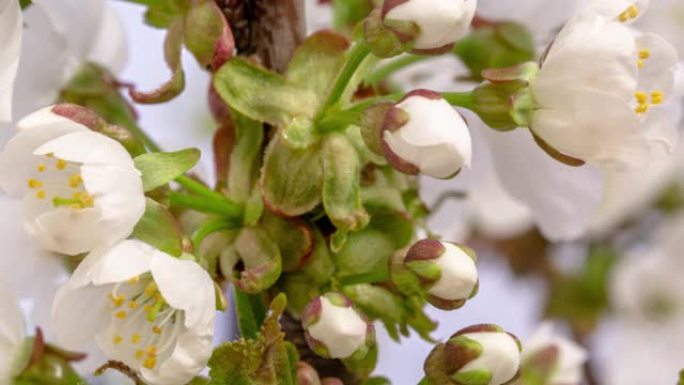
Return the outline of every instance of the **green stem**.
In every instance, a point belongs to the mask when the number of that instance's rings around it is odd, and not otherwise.
[[[235,219],[237,218],[242,219],[243,209],[240,205],[234,203],[225,198],[219,199],[211,198],[204,196],[199,197],[176,192],[170,192],[169,197],[170,205],[181,208],[191,209],[200,212],[221,215],[226,217]]]
[[[416,63],[432,58],[434,58],[430,56],[408,55],[404,55],[382,66],[366,78],[367,83],[375,85],[390,77],[393,74]]]
[[[441,94],[447,102],[454,106],[465,108],[471,110],[473,110],[475,106],[475,101],[472,92],[445,92]]]
[[[195,194],[212,199],[223,200],[227,200],[227,197],[226,197],[220,193],[213,190],[206,186],[202,183],[196,180],[184,175],[183,175],[175,179],[176,182],[183,187],[188,191]]]
[[[348,57],[344,67],[337,78],[330,94],[325,104],[324,111],[340,102],[351,80],[360,66],[371,53],[370,47],[363,41],[357,41],[348,53]]]
[[[219,231],[236,229],[241,226],[241,221],[233,218],[222,218],[210,221],[205,223],[192,234],[191,239],[195,249],[199,248],[206,237],[211,234]]]
[[[147,149],[153,152],[162,152],[161,147],[150,137],[145,132],[142,128],[135,124],[136,123],[131,122],[130,124],[126,124],[126,128],[128,128],[133,134],[136,137],[142,142]]]

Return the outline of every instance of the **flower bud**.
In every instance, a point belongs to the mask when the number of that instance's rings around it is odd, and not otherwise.
[[[303,361],[299,361],[297,365],[297,380],[300,385],[321,385],[321,381],[318,373],[315,368]]]
[[[314,352],[326,358],[341,359],[352,357],[361,359],[368,353],[369,349],[375,342],[375,334],[373,326],[361,313],[354,308],[351,301],[341,294],[332,292],[316,298],[305,309],[302,316],[302,323],[308,345]]]
[[[425,366],[425,371],[428,378],[432,383],[460,385],[497,385],[508,384],[517,377],[520,365],[521,346],[517,338],[496,325],[483,324],[468,327],[457,332],[445,343],[435,347],[426,361]]]
[[[477,0],[385,0],[381,13],[383,24],[389,29],[393,31],[402,42],[411,44],[411,52],[429,54],[448,52],[455,42],[467,32],[475,14]],[[405,28],[396,28],[403,24],[412,24],[416,26],[416,34],[404,34]]]
[[[367,110],[363,120],[364,138],[371,149],[382,152],[391,166],[404,173],[411,175],[423,174],[440,179],[447,179],[456,175],[463,166],[470,167],[472,148],[471,138],[466,122],[454,108],[436,92],[425,90],[417,90],[409,93],[395,105],[380,104]]]
[[[525,349],[522,356],[522,375],[523,383],[557,385],[577,385],[583,383],[583,366],[588,357],[586,351],[576,343],[560,335],[554,333],[552,323],[543,323],[525,345]]]
[[[434,240],[422,240],[413,245],[408,251],[405,260],[405,265],[419,277],[421,285],[427,292],[427,300],[434,306],[444,310],[452,310],[462,307],[468,299],[472,298],[478,292],[478,273],[475,263],[476,257],[473,251],[466,247]]]

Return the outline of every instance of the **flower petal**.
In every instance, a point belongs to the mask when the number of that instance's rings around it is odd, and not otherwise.
[[[53,153],[57,157],[68,161],[82,163],[98,163],[115,165],[127,168],[134,168],[134,164],[130,155],[120,143],[104,135],[90,131],[70,133],[47,142],[33,152],[37,155],[42,155]]]
[[[0,48],[0,86],[0,123],[8,122],[12,120],[12,108],[13,90],[19,62],[22,34],[22,15],[21,10],[17,1],[3,1],[0,5]]]

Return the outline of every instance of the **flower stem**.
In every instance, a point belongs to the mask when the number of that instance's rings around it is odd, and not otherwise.
[[[206,186],[202,183],[196,180],[184,175],[183,175],[175,179],[176,182],[190,192],[198,195],[212,199],[223,200],[229,199],[220,193],[213,190]]]
[[[430,56],[408,55],[404,55],[379,68],[365,79],[367,83],[375,85],[388,78],[393,74],[416,63],[432,58],[434,58]]]
[[[215,220],[209,221],[205,223],[192,234],[191,239],[195,249],[198,249],[203,241],[207,236],[211,234],[219,231],[236,229],[241,226],[241,221],[233,218],[221,218]]]
[[[454,106],[465,108],[471,110],[475,107],[475,101],[472,92],[445,92],[441,94],[447,102]]]
[[[347,88],[349,83],[363,62],[371,53],[370,47],[363,41],[357,41],[350,50],[345,65],[337,78],[323,110],[324,111],[333,106],[339,103]]]
[[[136,137],[142,142],[147,149],[153,152],[162,152],[161,147],[149,136],[147,134],[143,129],[133,122],[125,126],[131,131],[135,137]]]
[[[237,218],[242,219],[243,208],[239,205],[230,201],[226,198],[218,199],[212,198],[205,196],[196,196],[175,192],[171,192],[169,195],[169,201],[171,206],[189,209],[209,214],[216,214],[235,219]]]

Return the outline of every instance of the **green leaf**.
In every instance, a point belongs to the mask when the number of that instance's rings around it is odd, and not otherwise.
[[[343,287],[343,292],[367,315],[373,319],[380,319],[387,324],[393,324],[400,323],[404,320],[406,313],[402,302],[402,298],[394,294],[387,289],[382,287],[369,284],[357,284]]]
[[[256,179],[258,174],[263,142],[263,127],[262,123],[255,121],[236,111],[232,111],[232,115],[235,126],[235,143],[231,152],[230,157],[228,177],[228,194],[235,202],[244,202],[249,199]]]
[[[265,205],[276,214],[287,216],[297,216],[302,215],[310,211],[320,203],[322,186],[322,173],[320,156],[318,146],[314,146],[307,149],[290,149],[278,134],[271,142],[266,151],[264,165],[261,172],[261,188]]]
[[[342,231],[357,231],[363,228],[368,224],[369,218],[368,214],[362,206],[360,188],[360,176],[361,166],[358,154],[353,146],[344,135],[334,134],[326,137],[323,147],[323,205],[328,216],[335,226]]]
[[[194,167],[200,159],[201,153],[198,149],[191,148],[175,152],[163,153],[152,153],[140,155],[134,159],[136,168],[142,173],[143,187],[145,191],[150,191],[162,186],[172,181]]]
[[[179,256],[183,253],[182,242],[183,236],[180,227],[170,212],[164,206],[147,197],[147,203],[145,213],[134,229],[132,236],[159,249],[173,256]]]
[[[327,97],[336,78],[344,63],[345,53],[349,46],[348,40],[343,36],[332,31],[324,30],[316,33],[307,38],[297,49],[288,66],[286,77],[293,85],[310,91],[317,96],[319,103],[314,108],[318,109]]]
[[[358,23],[364,20],[374,9],[374,5],[372,0],[333,0],[334,14],[334,25],[337,30],[350,30]]]
[[[235,271],[235,285],[245,292],[254,294],[259,293],[269,288],[276,283],[282,272],[281,258],[278,246],[264,230],[256,227],[245,227],[238,235],[233,246],[239,260],[243,261],[244,270],[239,272]]]
[[[369,228],[362,231],[349,234],[348,239],[343,248],[332,257],[337,270],[336,275],[343,284],[362,283],[369,283],[385,281],[389,278],[389,262],[395,250],[393,243],[382,232]]]
[[[221,98],[233,109],[256,121],[268,123],[277,126],[285,126],[297,118],[305,117],[313,118],[318,104],[316,96],[310,91],[298,88],[290,83],[283,77],[267,70],[243,58],[234,58],[224,65],[214,76],[214,85]]]
[[[295,317],[300,318],[303,311],[308,304],[314,299],[321,294],[319,289],[311,279],[302,273],[286,274],[279,283],[279,289],[287,295],[291,300],[288,301],[288,311]]]
[[[281,294],[272,301],[270,308],[270,313],[266,319],[257,338],[253,339],[243,339],[239,341],[224,344],[215,349],[208,364],[210,369],[211,385],[297,385],[295,364],[298,360],[296,349],[290,344],[286,342],[278,320],[286,308],[287,302],[285,295]]]
[[[302,271],[317,286],[321,286],[329,282],[330,278],[334,274],[335,268],[325,239],[319,230],[314,227],[314,249],[307,263],[303,268]]]
[[[266,317],[267,310],[262,301],[261,296],[246,293],[234,286],[234,297],[238,323],[240,334],[242,338],[251,339],[257,338],[260,329]]]

